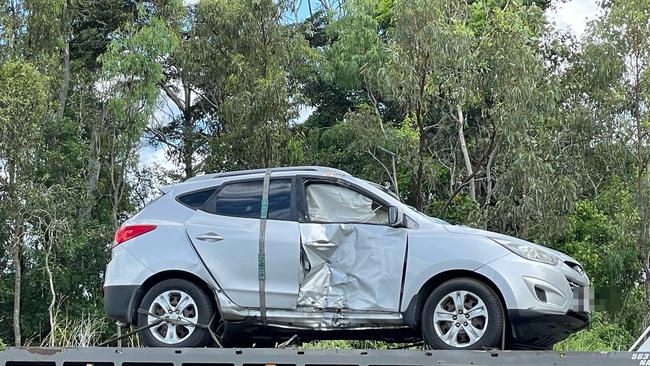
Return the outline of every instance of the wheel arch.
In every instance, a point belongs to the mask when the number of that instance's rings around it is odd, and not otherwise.
[[[501,304],[503,312],[505,324],[505,329],[509,329],[510,322],[508,316],[507,306],[503,295],[497,285],[487,277],[474,271],[457,269],[446,271],[439,273],[427,280],[417,293],[410,301],[408,306],[404,314],[405,323],[413,328],[419,329],[420,325],[422,311],[425,303],[429,296],[438,286],[447,281],[452,279],[465,277],[474,279],[480,281],[490,287],[497,295]]]
[[[168,279],[181,279],[189,281],[196,285],[208,294],[208,295],[218,313],[220,308],[213,289],[208,284],[207,282],[198,276],[189,272],[181,270],[169,270],[165,271],[159,272],[147,278],[140,286],[131,299],[129,306],[130,324],[137,324],[138,314],[138,307],[144,296],[154,285]]]

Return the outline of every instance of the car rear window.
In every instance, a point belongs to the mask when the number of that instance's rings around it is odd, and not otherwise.
[[[243,218],[260,218],[261,210],[261,204],[263,184],[263,180],[256,180],[254,181],[240,182],[227,184],[217,193],[215,213],[219,215],[242,217]],[[270,181],[269,197],[268,218],[275,220],[291,220],[291,179],[275,179]]]
[[[201,207],[213,193],[216,189],[208,189],[179,196],[178,201],[187,206],[193,209],[197,209]]]

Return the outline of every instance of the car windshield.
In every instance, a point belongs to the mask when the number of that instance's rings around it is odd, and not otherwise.
[[[450,225],[449,223],[441,219],[429,216],[413,207],[414,206],[406,205],[411,209],[419,214],[424,218],[434,223],[439,224],[446,225]],[[390,196],[403,203],[400,197],[399,197],[392,191],[386,187],[382,185],[373,182],[367,181],[366,182],[379,189],[383,192],[389,194]]]
[[[392,191],[386,187],[382,185],[369,181],[363,180],[366,182],[379,189],[383,192],[388,194],[400,202],[402,202],[402,200]]]
[[[424,218],[434,223],[439,224],[445,225],[449,225],[451,224],[441,219],[427,215],[418,210],[414,207],[409,205],[406,205],[414,211],[419,214]]]

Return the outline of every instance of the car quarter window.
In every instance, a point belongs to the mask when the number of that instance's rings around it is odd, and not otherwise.
[[[208,199],[214,192],[215,190],[214,188],[210,189],[184,194],[178,197],[178,201],[187,206],[193,209],[197,209],[201,207]]]
[[[226,184],[216,195],[216,202],[215,213],[219,215],[233,216],[245,218],[260,218],[263,180],[255,180],[253,181],[239,182]],[[291,179],[274,179],[270,181],[269,192],[269,197],[268,218],[274,220],[291,220]]]
[[[323,183],[311,183],[306,186],[306,197],[307,209],[309,221],[318,222],[338,223],[342,222],[376,224],[388,224],[388,210],[386,206],[355,190],[335,184]]]

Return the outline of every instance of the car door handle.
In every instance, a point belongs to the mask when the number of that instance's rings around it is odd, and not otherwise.
[[[206,233],[196,236],[196,239],[203,241],[213,242],[217,242],[222,240],[225,238],[224,237],[218,234],[211,232],[207,233]]]
[[[307,246],[318,248],[331,248],[336,246],[336,244],[331,242],[324,242],[315,241],[307,243]]]

